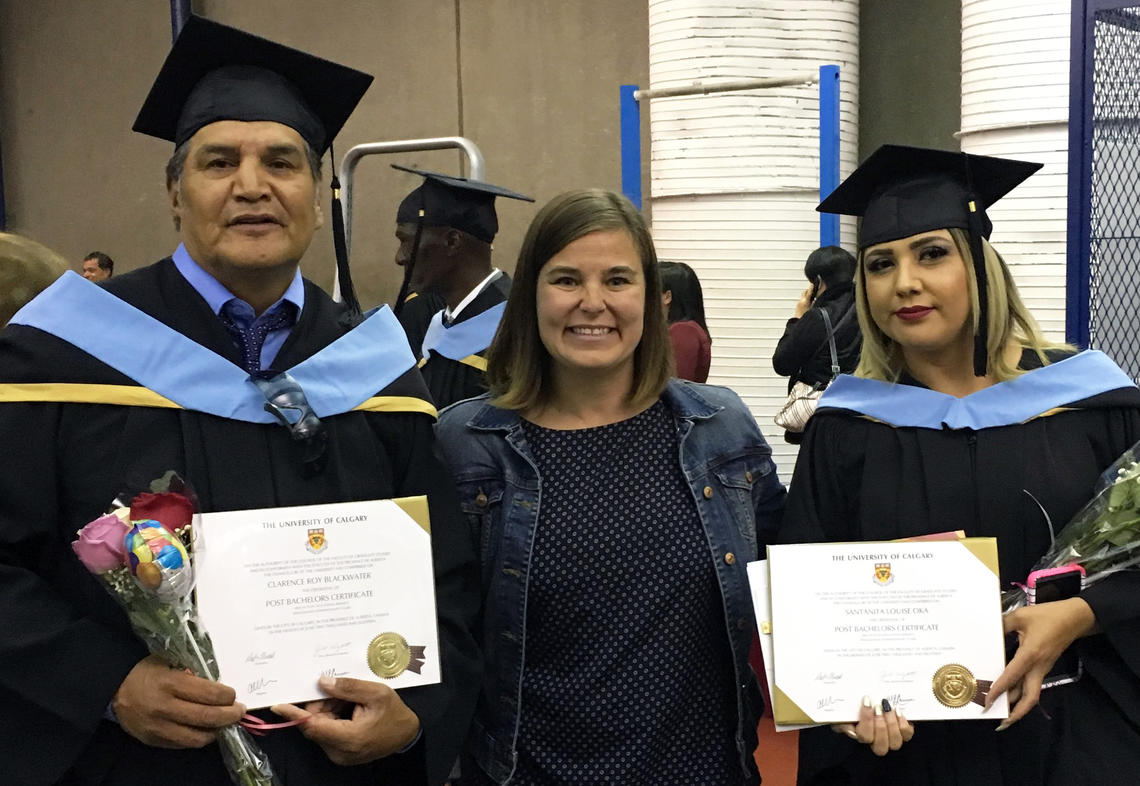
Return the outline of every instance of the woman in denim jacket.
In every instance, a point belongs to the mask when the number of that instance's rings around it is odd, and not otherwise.
[[[754,784],[759,781],[753,756],[762,701],[746,659],[754,625],[745,566],[778,526],[785,496],[765,441],[744,403],[730,390],[671,379],[671,353],[659,292],[656,254],[643,218],[626,198],[601,190],[580,190],[557,196],[535,218],[524,241],[503,320],[488,354],[489,394],[454,405],[441,414],[437,435],[452,468],[482,563],[484,672],[479,707],[469,739],[463,781],[476,784]]]

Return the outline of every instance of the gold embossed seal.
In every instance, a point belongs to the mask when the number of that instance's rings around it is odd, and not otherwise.
[[[951,708],[957,708],[962,707],[970,703],[977,691],[977,682],[970,670],[960,664],[947,664],[936,671],[932,680],[933,693],[936,699],[945,706]]]
[[[411,649],[403,636],[393,632],[384,632],[375,637],[369,644],[367,654],[368,664],[373,673],[384,679],[390,679],[400,675],[408,668],[412,658]]]

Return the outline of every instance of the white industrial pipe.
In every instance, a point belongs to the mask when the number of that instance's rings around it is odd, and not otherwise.
[[[648,0],[651,96],[665,89],[729,81],[782,79],[792,72],[805,74],[797,84],[740,92],[653,99],[642,103],[643,115],[648,106],[651,142],[650,205],[655,242],[661,258],[689,263],[701,279],[713,345],[710,381],[730,386],[744,398],[773,447],[779,465],[790,468],[796,449],[785,443],[771,419],[786,396],[786,381],[771,369],[772,353],[806,281],[802,272],[806,256],[818,246],[819,131],[817,78],[819,65],[836,64],[841,68],[840,99],[841,176],[853,170],[857,159],[858,71],[858,0],[718,0]],[[848,248],[854,243],[853,222],[846,221],[841,234]]]
[[[1068,100],[1070,44],[1070,0],[962,0],[962,129],[958,135],[965,152],[1043,162],[1043,169],[988,211],[994,223],[993,243],[1006,260],[1026,302],[1050,338],[1061,341],[1065,333]]]

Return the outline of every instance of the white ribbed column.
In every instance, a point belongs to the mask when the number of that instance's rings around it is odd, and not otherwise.
[[[649,105],[651,144],[651,202],[654,235],[660,258],[689,263],[701,278],[713,344],[710,382],[730,386],[745,399],[775,451],[783,480],[789,480],[795,453],[771,419],[786,395],[786,381],[772,372],[771,355],[804,285],[803,263],[819,241],[818,191],[819,153],[818,84],[734,93],[655,99]],[[798,73],[817,74],[820,64],[838,64],[841,70],[841,177],[853,170],[857,156],[859,0],[649,0],[650,76],[652,89],[703,82],[781,77]],[[853,222],[846,222],[841,237],[848,248],[854,244]]]
[[[962,0],[962,148],[965,152],[1043,162],[1043,169],[988,211],[994,223],[993,243],[1007,261],[1025,301],[1051,339],[1064,341],[1065,315],[1068,115],[1070,36],[1070,0]]]

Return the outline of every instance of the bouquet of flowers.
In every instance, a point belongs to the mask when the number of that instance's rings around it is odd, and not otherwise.
[[[1092,584],[1113,573],[1140,565],[1140,442],[1127,451],[1102,474],[1095,487],[1093,497],[1056,536],[1050,549],[1035,566],[1035,570],[1077,565],[1084,569],[1083,587]],[[1002,594],[1003,611],[1007,611],[1026,605],[1028,598],[1027,589],[1021,585]]]
[[[72,548],[88,570],[97,577],[126,612],[135,632],[155,655],[202,678],[218,681],[218,669],[209,636],[199,623],[190,595],[195,582],[188,549],[192,538],[192,522],[195,511],[193,494],[179,476],[171,472],[151,483],[151,490],[133,496],[130,500],[116,499],[113,511],[93,521],[80,530]],[[241,726],[235,725],[219,730],[218,738],[225,764],[234,782],[240,786],[272,786],[277,783],[266,755]]]

